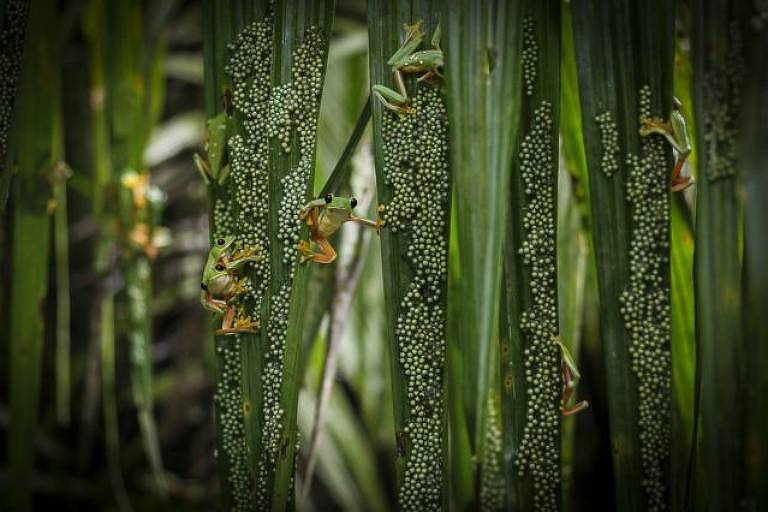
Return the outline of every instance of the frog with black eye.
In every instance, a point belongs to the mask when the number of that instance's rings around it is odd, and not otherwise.
[[[315,199],[306,204],[299,214],[299,218],[307,223],[310,233],[310,240],[303,240],[298,243],[297,248],[301,254],[300,262],[312,261],[324,264],[328,264],[334,261],[336,257],[336,252],[328,240],[345,222],[355,222],[373,228],[378,232],[386,222],[379,217],[384,208],[381,204],[377,209],[378,219],[374,221],[356,216],[352,212],[357,205],[357,201],[355,197],[347,198],[328,193],[322,198]],[[320,252],[313,251],[311,245],[312,241],[319,247]]]
[[[239,274],[245,263],[259,260],[258,247],[240,249],[235,247],[235,238],[231,236],[225,236],[217,239],[211,248],[203,272],[203,278],[201,284],[201,303],[206,309],[223,316],[221,328],[216,330],[216,334],[232,334],[254,332],[258,327],[258,322],[244,314],[241,299],[246,290],[247,278],[240,278]]]

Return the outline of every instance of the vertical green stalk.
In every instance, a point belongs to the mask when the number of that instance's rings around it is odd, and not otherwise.
[[[672,167],[667,144],[658,136],[639,138],[640,116],[669,117],[672,81],[674,5],[668,2],[606,2],[574,3],[573,19],[580,83],[584,140],[590,174],[593,231],[599,283],[601,330],[606,365],[609,409],[617,505],[620,511],[662,508],[668,501],[668,474],[671,387],[669,277],[669,178]]]
[[[101,305],[99,323],[101,380],[103,400],[103,409],[105,430],[106,456],[110,481],[118,509],[122,512],[130,512],[132,509],[123,479],[120,460],[120,443],[118,409],[117,397],[115,387],[115,343],[114,320],[114,298],[110,293]]]
[[[444,1],[442,26],[444,37],[446,88],[450,127],[455,213],[451,230],[455,230],[457,273],[451,273],[449,285],[449,309],[464,318],[449,334],[449,382],[451,437],[451,471],[453,499],[459,510],[480,506],[480,481],[493,482],[495,478],[489,467],[480,471],[472,461],[473,453],[476,461],[493,460],[485,454],[491,386],[497,383],[497,348],[502,251],[502,243],[507,212],[512,144],[516,135],[520,80],[518,55],[520,38],[519,23],[521,2],[462,2]]]
[[[506,498],[508,506],[524,510],[558,510],[561,502],[560,461],[560,402],[562,383],[560,372],[561,350],[556,340],[559,335],[557,298],[556,247],[560,77],[560,1],[552,0],[541,2],[524,2],[523,17],[520,21],[523,41],[520,55],[523,79],[523,96],[521,101],[518,134],[510,184],[510,209],[508,215],[504,264],[506,317],[507,332],[503,333],[500,354],[504,416],[511,419],[505,449],[512,451],[506,462],[505,473],[515,483],[514,492]]]
[[[118,338],[124,335],[128,345],[133,404],[136,408],[144,447],[158,492],[163,493],[166,486],[156,425],[153,416],[151,342],[151,261],[157,253],[156,237],[158,230],[157,222],[162,202],[162,193],[150,184],[149,171],[145,170],[143,155],[149,132],[159,112],[156,82],[163,77],[157,59],[159,49],[150,43],[145,27],[146,22],[140,4],[129,0],[104,3],[104,22],[108,35],[105,48],[106,96],[110,135],[112,168],[116,171],[117,205],[113,212],[118,228],[117,249],[125,283],[124,291],[117,297],[119,305],[125,308],[125,322],[119,326]]]
[[[719,510],[736,509],[741,501],[745,480],[742,454],[744,447],[743,418],[738,397],[742,393],[743,360],[741,243],[742,207],[738,189],[738,158],[740,130],[739,116],[744,72],[744,43],[747,27],[743,18],[747,3],[722,1],[698,1],[693,4],[692,33],[693,93],[697,124],[699,175],[697,182],[696,228],[694,267],[696,305],[696,328],[701,380],[702,453],[705,481],[718,483],[696,492],[707,506]]]
[[[686,494],[690,491],[689,480],[692,435],[694,428],[694,407],[696,360],[695,310],[693,280],[693,256],[694,250],[693,221],[690,209],[683,194],[677,194],[671,205],[671,281],[673,388],[673,420],[672,431],[673,447],[670,471],[672,481],[671,496],[673,510],[686,510]],[[675,96],[683,103],[683,112],[690,126],[696,126],[691,95],[691,74],[690,51],[684,51],[679,40],[676,49],[674,86]],[[695,130],[691,130],[690,136],[694,150],[687,160],[691,169],[696,169],[698,145],[695,138]]]
[[[22,61],[30,0],[5,0],[0,6],[0,211],[4,212],[11,182],[12,161],[14,157],[14,143],[16,130],[12,130],[15,119],[15,106],[17,94],[17,84],[19,80],[22,68]]]
[[[384,108],[380,99],[373,99],[373,127],[378,201],[385,205],[386,224],[381,233],[382,265],[384,279],[386,322],[392,369],[397,481],[399,508],[405,510],[438,510],[447,508],[447,426],[445,394],[447,264],[450,211],[450,183],[446,105],[440,78],[435,84],[417,83],[412,76],[407,78],[412,114],[399,115]],[[392,70],[387,62],[400,46],[404,34],[403,25],[419,24],[424,40],[416,51],[426,49],[440,19],[440,7],[432,1],[373,1],[368,3],[371,84],[395,88]]]
[[[250,510],[254,509],[252,486],[248,485],[247,448],[244,431],[245,415],[239,413],[242,409],[240,344],[230,336],[214,335],[214,343],[216,356],[214,410],[216,429],[216,448],[222,508],[226,510]],[[225,111],[225,90],[232,90],[224,69],[229,55],[225,47],[232,42],[234,35],[246,22],[238,15],[242,13],[242,4],[235,10],[227,3],[211,0],[205,0],[203,4],[203,17],[205,98],[207,126]],[[214,182],[208,187],[209,245],[217,236],[233,234],[229,186],[220,184]],[[211,330],[218,328],[215,318],[208,324]]]
[[[559,178],[557,239],[558,283],[558,296],[561,311],[559,323],[562,341],[578,363],[585,320],[587,288],[587,271],[593,269],[594,257],[587,238],[590,227],[588,175],[581,122],[581,112],[570,2],[563,2],[561,6],[561,45],[560,132],[562,139],[561,167]],[[561,441],[563,510],[574,510],[576,503],[575,472],[578,447],[581,443],[576,437],[576,419],[563,421]],[[594,404],[593,397],[582,397]]]
[[[54,219],[54,245],[56,276],[56,390],[56,411],[57,421],[62,425],[68,425],[70,417],[70,313],[71,309],[69,267],[69,242],[67,204],[67,180],[72,172],[63,162],[59,162],[52,171],[53,198],[55,206]],[[57,127],[61,137],[61,113],[59,109]]]
[[[761,368],[768,359],[768,318],[765,314],[765,306],[768,302],[768,234],[765,223],[768,218],[768,203],[765,199],[768,195],[768,147],[765,143],[765,128],[768,124],[768,68],[764,64],[764,50],[768,45],[768,8],[763,4],[762,11],[753,14],[753,20],[757,20],[746,40],[747,53],[746,68],[750,70],[749,79],[745,86],[742,108],[741,167],[743,171],[743,184],[746,192],[745,223],[745,312],[749,357],[749,365],[746,372],[750,377],[750,382],[747,409],[747,435],[745,447],[748,490],[748,500],[756,511],[768,508],[768,441],[764,435],[768,430],[768,378]]]
[[[307,234],[297,215],[312,194],[317,118],[334,6],[333,1],[307,2],[288,0],[255,8],[248,3],[228,11],[206,3],[206,13],[213,15],[206,29],[206,70],[207,109],[210,116],[217,111],[216,102],[230,88],[235,132],[226,145],[231,174],[225,189],[211,191],[212,235],[236,234],[241,244],[259,247],[263,258],[249,268],[250,281],[243,307],[245,313],[261,323],[257,334],[217,338],[217,418],[223,461],[220,465],[227,507],[238,510],[283,510],[294,506],[293,485],[296,442],[296,425],[303,309],[307,266],[298,264],[297,242]]]
[[[34,3],[30,10],[21,88],[24,92],[18,104],[18,152],[14,155],[17,172],[13,185],[13,214],[12,269],[9,322],[10,344],[10,423],[7,445],[9,449],[9,470],[12,483],[9,494],[9,509],[16,511],[32,510],[32,479],[35,457],[33,442],[38,423],[44,332],[43,307],[48,288],[50,221],[47,204],[51,196],[50,175],[60,156],[53,151],[62,147],[55,141],[61,134],[56,130],[60,95],[55,2],[42,0]]]

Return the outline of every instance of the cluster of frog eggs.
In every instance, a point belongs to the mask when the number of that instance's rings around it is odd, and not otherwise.
[[[617,126],[609,110],[597,115],[595,119],[599,127],[602,147],[601,170],[609,177],[613,175],[619,168],[619,162],[618,158],[620,153],[619,136]]]
[[[257,468],[258,481],[257,498],[259,504],[265,507],[269,500],[269,491],[266,484],[278,463],[280,451],[284,412],[280,402],[280,395],[282,383],[284,351],[286,339],[292,282],[288,279],[273,298],[267,331],[268,349],[265,355],[265,364],[262,377],[263,403],[262,449]]]
[[[535,26],[533,18],[528,17],[524,19],[522,23],[523,29],[523,39],[522,62],[523,76],[525,88],[525,93],[529,96],[533,95],[534,91],[537,71],[538,53],[538,47],[535,35]]]
[[[272,28],[269,20],[251,23],[238,36],[234,44],[228,46],[232,56],[225,69],[233,81],[233,105],[242,116],[245,133],[232,136],[229,141],[229,149],[231,173],[231,193],[236,215],[234,222],[236,232],[240,233],[240,241],[247,246],[259,246],[263,257],[248,265],[252,273],[252,278],[248,284],[248,297],[253,305],[252,314],[258,318],[264,293],[269,289],[270,276],[268,224],[269,220],[269,101],[271,89],[271,66]],[[221,206],[222,217],[226,212],[227,207]]]
[[[518,471],[522,477],[527,469],[532,475],[535,492],[534,498],[536,510],[557,510],[559,473],[559,402],[561,387],[560,364],[560,350],[554,339],[558,332],[556,297],[555,221],[556,167],[553,155],[553,133],[552,104],[544,100],[535,110],[532,126],[520,145],[520,169],[526,196],[526,203],[523,224],[525,236],[520,252],[529,274],[532,303],[522,314],[521,327],[526,336],[526,346],[523,356],[527,389],[527,416],[517,461]]]
[[[738,156],[738,118],[740,109],[744,62],[741,34],[736,22],[731,22],[728,52],[725,60],[727,64],[714,72],[707,74],[704,84],[705,91],[704,136],[704,150],[707,156],[706,174],[710,181],[734,176],[737,170]]]
[[[217,428],[221,431],[223,456],[227,459],[230,470],[227,480],[232,489],[233,510],[237,512],[244,512],[253,510],[254,506],[250,482],[248,463],[246,458],[247,450],[244,433],[244,427],[242,414],[241,373],[239,340],[231,337],[222,344],[217,344],[216,350],[221,359],[221,371],[215,390],[214,401],[218,409],[218,423]]]
[[[441,493],[445,464],[443,449],[444,406],[442,401],[443,373],[445,358],[445,312],[442,298],[445,292],[447,269],[448,176],[447,119],[444,101],[438,91],[419,86],[412,103],[416,113],[411,116],[385,115],[382,124],[385,183],[393,189],[393,198],[386,210],[387,227],[408,240],[407,255],[413,269],[413,278],[401,302],[395,330],[402,365],[406,379],[406,389],[409,406],[406,429],[410,446],[399,501],[401,510],[441,510],[443,501]]]
[[[481,510],[487,511],[504,510],[506,484],[502,468],[502,434],[501,419],[498,407],[498,399],[492,390],[488,399],[488,413],[483,455],[481,494]]]
[[[5,14],[2,25],[3,29],[0,35],[0,165],[4,165],[7,152],[7,138],[10,131],[13,118],[13,107],[16,94],[17,82],[20,72],[23,50],[24,33],[26,22],[29,2],[21,0],[9,0],[4,8],[4,13],[0,12],[0,17]]]
[[[226,206],[223,201],[217,201],[214,216],[218,231],[223,227],[241,233],[239,241],[248,246],[261,246],[261,259],[248,265],[252,272],[247,295],[252,306],[252,315],[258,319],[262,300],[270,285],[269,239],[267,234],[269,197],[268,188],[269,141],[269,98],[271,87],[272,24],[269,19],[248,25],[229,48],[231,55],[226,71],[233,79],[233,105],[243,119],[245,133],[233,136],[229,141],[229,150],[231,174],[230,201]],[[255,510],[250,473],[246,473],[244,481],[240,473],[249,469],[238,462],[247,455],[242,413],[242,398],[240,378],[240,351],[234,346],[224,350],[233,351],[232,361],[225,367],[237,368],[238,376],[231,379],[232,391],[219,401],[219,407],[229,415],[231,411],[240,411],[239,417],[231,416],[232,427],[223,430],[225,451],[230,460],[238,463],[229,465],[231,473],[226,479],[235,482],[232,487],[234,503],[243,510]]]
[[[296,247],[300,238],[301,221],[297,217],[305,202],[306,192],[310,180],[316,141],[317,122],[322,85],[323,61],[323,37],[318,27],[307,27],[302,43],[293,51],[292,82],[275,88],[271,97],[272,129],[270,135],[277,138],[284,152],[289,153],[292,149],[291,141],[294,136],[298,141],[299,157],[297,163],[281,178],[282,190],[282,199],[280,204],[278,238],[283,243],[283,263],[287,265],[296,265]]]
[[[664,278],[668,260],[669,241],[668,220],[670,211],[669,200],[669,167],[664,150],[664,139],[655,136],[643,138],[641,144],[641,156],[629,155],[627,161],[628,170],[627,199],[631,206],[630,267],[629,283],[621,297],[621,313],[629,336],[633,370],[638,380],[639,402],[640,451],[644,475],[643,484],[648,500],[648,510],[657,511],[666,509],[666,492],[664,482],[664,466],[669,454],[670,433],[668,428],[670,412],[671,361],[670,348],[671,326],[669,290]],[[651,92],[647,85],[641,89],[640,114],[647,116],[651,115]]]
[[[272,42],[271,23],[263,21],[251,24],[241,33],[232,49],[233,55],[227,69],[233,80],[235,108],[243,114],[245,136],[235,136],[230,140],[234,193],[239,212],[238,224],[245,244],[268,248],[269,190],[269,154],[272,140],[276,139],[286,154],[295,147],[299,149],[298,162],[281,178],[282,196],[279,208],[279,227],[277,235],[283,245],[283,263],[290,265],[288,278],[271,299],[271,309],[266,331],[265,369],[262,378],[263,400],[262,450],[257,467],[257,502],[260,508],[267,507],[269,500],[268,482],[278,462],[284,413],[280,403],[284,354],[293,275],[297,260],[295,247],[299,240],[300,224],[298,213],[303,205],[312,170],[323,65],[323,42],[321,32],[315,27],[307,28],[302,43],[293,51],[292,82],[272,88],[270,66]],[[269,288],[270,274],[269,257],[265,257],[255,264],[255,277],[251,280],[260,284],[251,290],[255,314],[259,312],[262,299]]]

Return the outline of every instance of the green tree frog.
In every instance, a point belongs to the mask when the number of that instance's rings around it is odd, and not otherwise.
[[[560,349],[561,353],[561,373],[563,385],[563,390],[560,405],[560,409],[563,416],[569,416],[580,412],[588,407],[588,402],[583,400],[574,404],[572,407],[568,407],[568,403],[581,377],[571,353],[561,341],[559,337],[553,337]]]
[[[223,316],[221,328],[216,330],[216,334],[232,334],[254,332],[258,327],[258,323],[243,313],[241,298],[246,289],[247,279],[238,276],[246,262],[256,261],[260,258],[257,254],[259,248],[235,248],[235,238],[231,236],[225,236],[217,239],[209,252],[203,272],[203,276],[201,284],[201,303],[207,309]]]
[[[660,118],[654,118],[642,117],[641,122],[640,135],[644,137],[654,134],[662,135],[669,141],[676,153],[676,162],[672,172],[671,185],[672,191],[682,191],[695,182],[693,176],[680,176],[685,162],[692,151],[691,141],[688,133],[685,119],[682,112],[682,104],[678,98],[674,97],[672,111],[668,122]]]
[[[232,119],[225,111],[207,121],[207,136],[205,144],[206,159],[196,153],[194,157],[194,162],[206,185],[224,185],[229,175],[229,165],[227,151],[227,142],[234,131]]]
[[[336,253],[328,238],[336,232],[344,222],[355,222],[370,227],[379,231],[384,224],[384,220],[380,218],[374,221],[355,216],[352,211],[357,205],[357,198],[345,198],[328,193],[323,198],[319,198],[309,202],[302,209],[299,215],[300,220],[305,220],[310,232],[310,240],[316,243],[321,252],[317,253],[312,250],[311,242],[307,240],[301,240],[297,247],[301,255],[301,262],[312,261],[325,264],[331,263],[336,257]],[[380,205],[377,210],[379,216],[384,209],[384,205]]]
[[[404,43],[386,63],[391,66],[398,92],[378,83],[371,88],[375,97],[379,99],[385,107],[401,115],[410,115],[415,113],[415,109],[409,105],[409,100],[403,74],[406,73],[421,74],[417,81],[431,81],[442,76],[439,69],[443,67],[443,53],[440,47],[440,24],[436,28],[431,41],[432,49],[428,50],[416,51],[423,39],[424,33],[421,28],[423,23],[421,20],[412,25],[404,25],[407,33]]]

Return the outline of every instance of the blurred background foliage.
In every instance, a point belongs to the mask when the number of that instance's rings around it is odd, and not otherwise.
[[[208,249],[207,190],[192,163],[206,136],[202,33],[206,22],[201,1],[32,0],[24,71],[6,65],[7,78],[18,72],[17,115],[7,143],[22,171],[11,181],[11,156],[3,162],[3,212],[0,245],[0,510],[216,510],[220,505],[213,416],[214,340],[199,300],[201,268]],[[750,510],[765,510],[766,441],[766,379],[759,362],[765,353],[765,231],[766,154],[758,126],[766,124],[766,69],[762,66],[743,93],[752,106],[744,151],[731,139],[707,148],[709,159],[699,156],[712,126],[693,122],[714,107],[695,76],[721,72],[730,57],[697,62],[691,48],[729,46],[728,25],[715,33],[701,31],[718,21],[718,11],[699,2],[678,2],[674,37],[674,90],[692,127],[695,148],[686,171],[705,183],[698,169],[724,151],[750,170],[746,221],[739,184],[704,186],[714,202],[697,211],[696,186],[671,199],[672,405],[670,509],[687,510],[692,492],[702,496],[696,507],[711,499],[715,510],[731,510],[737,501]],[[333,268],[313,266],[308,285],[298,412],[300,439],[296,508],[303,510],[393,510],[397,504],[396,441],[379,238],[345,225],[336,244],[341,256]],[[590,409],[563,421],[561,460],[563,510],[615,509],[623,485],[639,489],[640,482],[614,484],[609,408],[611,394],[603,344],[593,229],[615,221],[593,219],[592,193],[587,165],[591,142],[585,143],[581,104],[577,52],[590,46],[588,13],[575,12],[586,25],[574,34],[569,2],[548,2],[548,37],[558,39],[559,87],[547,92],[559,103],[557,262],[561,334],[578,357],[582,378],[577,394],[590,400]],[[318,126],[315,190],[320,191],[341,156],[368,100],[369,11],[363,0],[337,1]],[[472,343],[465,354],[451,354],[448,389],[451,414],[465,414],[474,440],[451,437],[450,502],[456,509],[478,507],[480,461],[484,424],[494,401],[473,395],[478,369],[499,364],[496,353],[480,364]],[[759,45],[766,42],[768,7],[764,2],[719,1],[723,14],[745,22],[746,64],[760,62]],[[341,190],[353,191],[374,217],[375,191],[373,137],[367,127],[351,160],[352,174]],[[330,346],[336,353],[334,385],[316,433],[312,428]],[[493,318],[486,327],[461,325],[462,307],[482,309],[468,295],[450,306],[452,336],[475,328],[499,335]],[[4,62],[13,63],[12,9],[26,2],[1,1]],[[726,297],[701,284],[694,288],[694,239],[715,251],[696,258],[697,280],[734,283]],[[723,438],[715,434],[724,401],[734,410],[726,418],[736,443],[720,453]],[[691,438],[700,401],[704,423],[691,455]],[[704,356],[706,374],[699,370],[703,392],[720,387],[699,401],[696,360]],[[466,278],[457,258],[451,260],[452,279]],[[308,465],[315,474],[311,488],[304,485]],[[500,385],[490,372],[484,391]],[[724,333],[735,346],[717,349]],[[755,382],[748,386],[742,368],[750,368]],[[712,462],[720,459],[739,466],[729,469]],[[445,45],[451,51],[464,40],[454,38]],[[694,218],[710,231],[695,233]],[[473,380],[463,394],[461,375]],[[696,314],[719,321],[702,325]],[[718,491],[724,470],[730,484]],[[751,487],[737,489],[740,474]],[[717,222],[726,207],[728,225]],[[747,255],[741,248],[747,223]],[[460,133],[481,138],[472,127]],[[501,145],[488,151],[510,152]],[[310,463],[309,446],[317,447]]]

